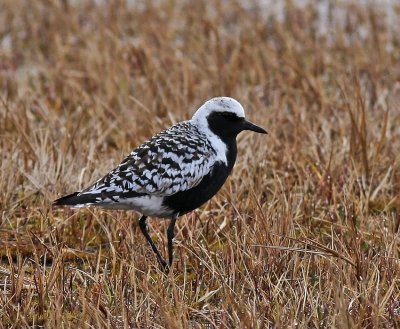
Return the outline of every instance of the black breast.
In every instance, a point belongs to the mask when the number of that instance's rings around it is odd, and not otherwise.
[[[211,172],[203,178],[201,182],[196,186],[186,191],[182,191],[170,196],[166,197],[162,203],[167,206],[182,215],[191,211],[199,207],[216,194],[222,186],[231,172],[236,159],[237,150],[236,143],[236,139],[234,138],[227,143],[227,165],[221,162],[217,162],[213,167]]]

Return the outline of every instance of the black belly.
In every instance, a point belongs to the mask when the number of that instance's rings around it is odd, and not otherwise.
[[[210,175],[205,176],[199,185],[189,190],[174,194],[165,198],[163,204],[174,210],[175,213],[179,212],[180,215],[187,213],[199,207],[216,194],[225,182],[230,173],[232,168],[228,168],[226,165],[220,164],[216,164],[213,169]]]

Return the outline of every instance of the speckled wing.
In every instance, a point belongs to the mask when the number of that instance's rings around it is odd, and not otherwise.
[[[80,193],[80,195],[90,194],[98,196],[98,202],[105,198],[117,201],[121,199],[147,195],[163,197],[172,195],[178,192],[188,190],[198,185],[204,176],[209,173],[215,163],[216,152],[211,146],[205,135],[200,132],[189,120],[175,125],[153,137],[132,152],[119,166],[93,185]]]

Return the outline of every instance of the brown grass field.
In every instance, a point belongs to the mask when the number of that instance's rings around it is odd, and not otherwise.
[[[2,0],[0,10],[0,328],[400,328],[400,7],[393,6],[391,23],[380,4],[364,4],[330,0],[327,19],[321,20],[317,1],[300,6],[294,1],[286,1],[280,16],[255,1],[168,1],[55,1]],[[134,147],[171,124],[191,117],[196,108],[209,98],[221,95],[231,96],[242,102],[250,119],[270,131],[267,136],[244,132],[238,138],[238,158],[233,173],[220,192],[201,208],[177,220],[174,268],[168,276],[162,273],[138,226],[139,213],[83,209],[52,209],[53,199],[89,185],[116,166]],[[165,254],[167,221],[149,219],[151,235]]]

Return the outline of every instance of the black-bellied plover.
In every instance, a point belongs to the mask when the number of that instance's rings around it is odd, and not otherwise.
[[[236,137],[242,130],[249,130],[260,133],[267,133],[264,129],[246,120],[244,110],[241,104],[233,98],[225,97],[217,97],[206,102],[196,111],[191,120],[181,122],[158,134],[131,152],[127,158],[116,168],[92,185],[82,191],[65,196],[56,200],[53,205],[63,205],[75,207],[98,206],[110,209],[136,210],[142,214],[139,225],[143,234],[150,245],[163,269],[167,270],[171,267],[173,259],[173,243],[175,223],[178,217],[199,207],[217,193],[231,172],[235,162],[237,153]],[[165,261],[149,234],[146,222],[148,216],[171,219],[167,231],[169,263]]]

